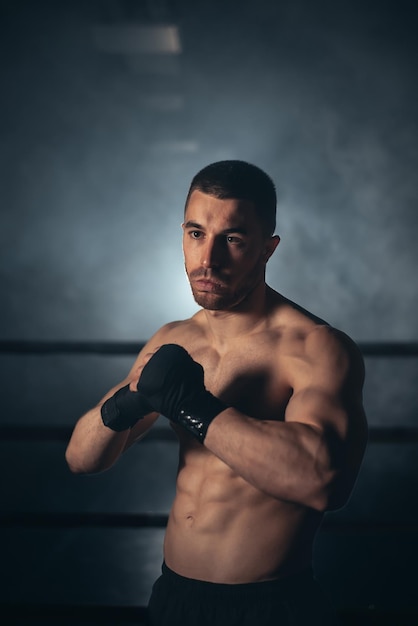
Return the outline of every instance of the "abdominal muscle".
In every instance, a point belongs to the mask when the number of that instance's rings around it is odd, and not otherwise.
[[[217,583],[236,584],[280,578],[304,569],[310,565],[313,539],[321,517],[301,506],[279,501],[259,491],[233,472],[228,466],[199,444],[192,442],[181,451],[176,495],[169,518],[164,545],[164,557],[168,567],[183,576]]]

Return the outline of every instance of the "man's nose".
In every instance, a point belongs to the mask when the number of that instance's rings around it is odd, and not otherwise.
[[[211,268],[220,266],[222,262],[222,255],[223,257],[222,247],[220,241],[215,238],[208,238],[202,248],[201,253],[201,265],[206,268]]]

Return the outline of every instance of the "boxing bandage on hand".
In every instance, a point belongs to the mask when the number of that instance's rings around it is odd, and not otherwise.
[[[101,408],[101,415],[103,423],[109,428],[117,432],[121,432],[130,428],[140,419],[152,411],[146,400],[142,397],[140,393],[131,391],[128,384],[115,392],[115,394],[104,402]]]
[[[205,389],[204,382],[204,372],[202,367],[199,363],[195,362],[185,349],[175,344],[166,344],[161,347],[151,358],[143,369],[137,388],[141,396],[145,398],[151,407],[170,420],[183,426],[203,444],[209,426],[213,419],[228,406]]]

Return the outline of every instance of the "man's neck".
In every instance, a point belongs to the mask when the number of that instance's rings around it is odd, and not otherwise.
[[[232,308],[227,310],[212,310],[202,309],[206,319],[208,331],[213,336],[214,346],[221,350],[227,349],[228,345],[235,341],[244,335],[248,335],[254,332],[264,324],[267,317],[268,301],[271,290],[263,281],[246,297],[244,301]]]

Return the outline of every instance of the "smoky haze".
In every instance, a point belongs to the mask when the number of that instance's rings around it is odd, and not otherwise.
[[[379,4],[379,13],[358,3],[273,3],[263,2],[255,14],[250,3],[242,3],[238,16],[233,2],[225,2],[222,19],[216,19],[208,4],[188,6],[180,14],[181,51],[158,74],[137,67],[141,55],[110,53],[99,48],[94,33],[98,25],[116,17],[100,8],[100,3],[3,3],[1,132],[2,183],[1,188],[1,334],[3,338],[52,339],[145,339],[165,321],[189,316],[195,309],[183,270],[180,223],[188,184],[199,167],[219,158],[243,158],[264,167],[278,185],[278,232],[283,240],[268,268],[268,281],[275,288],[358,339],[412,339],[418,335],[416,274],[417,258],[417,128],[416,41],[411,36],[411,14],[391,11],[388,4]]]

